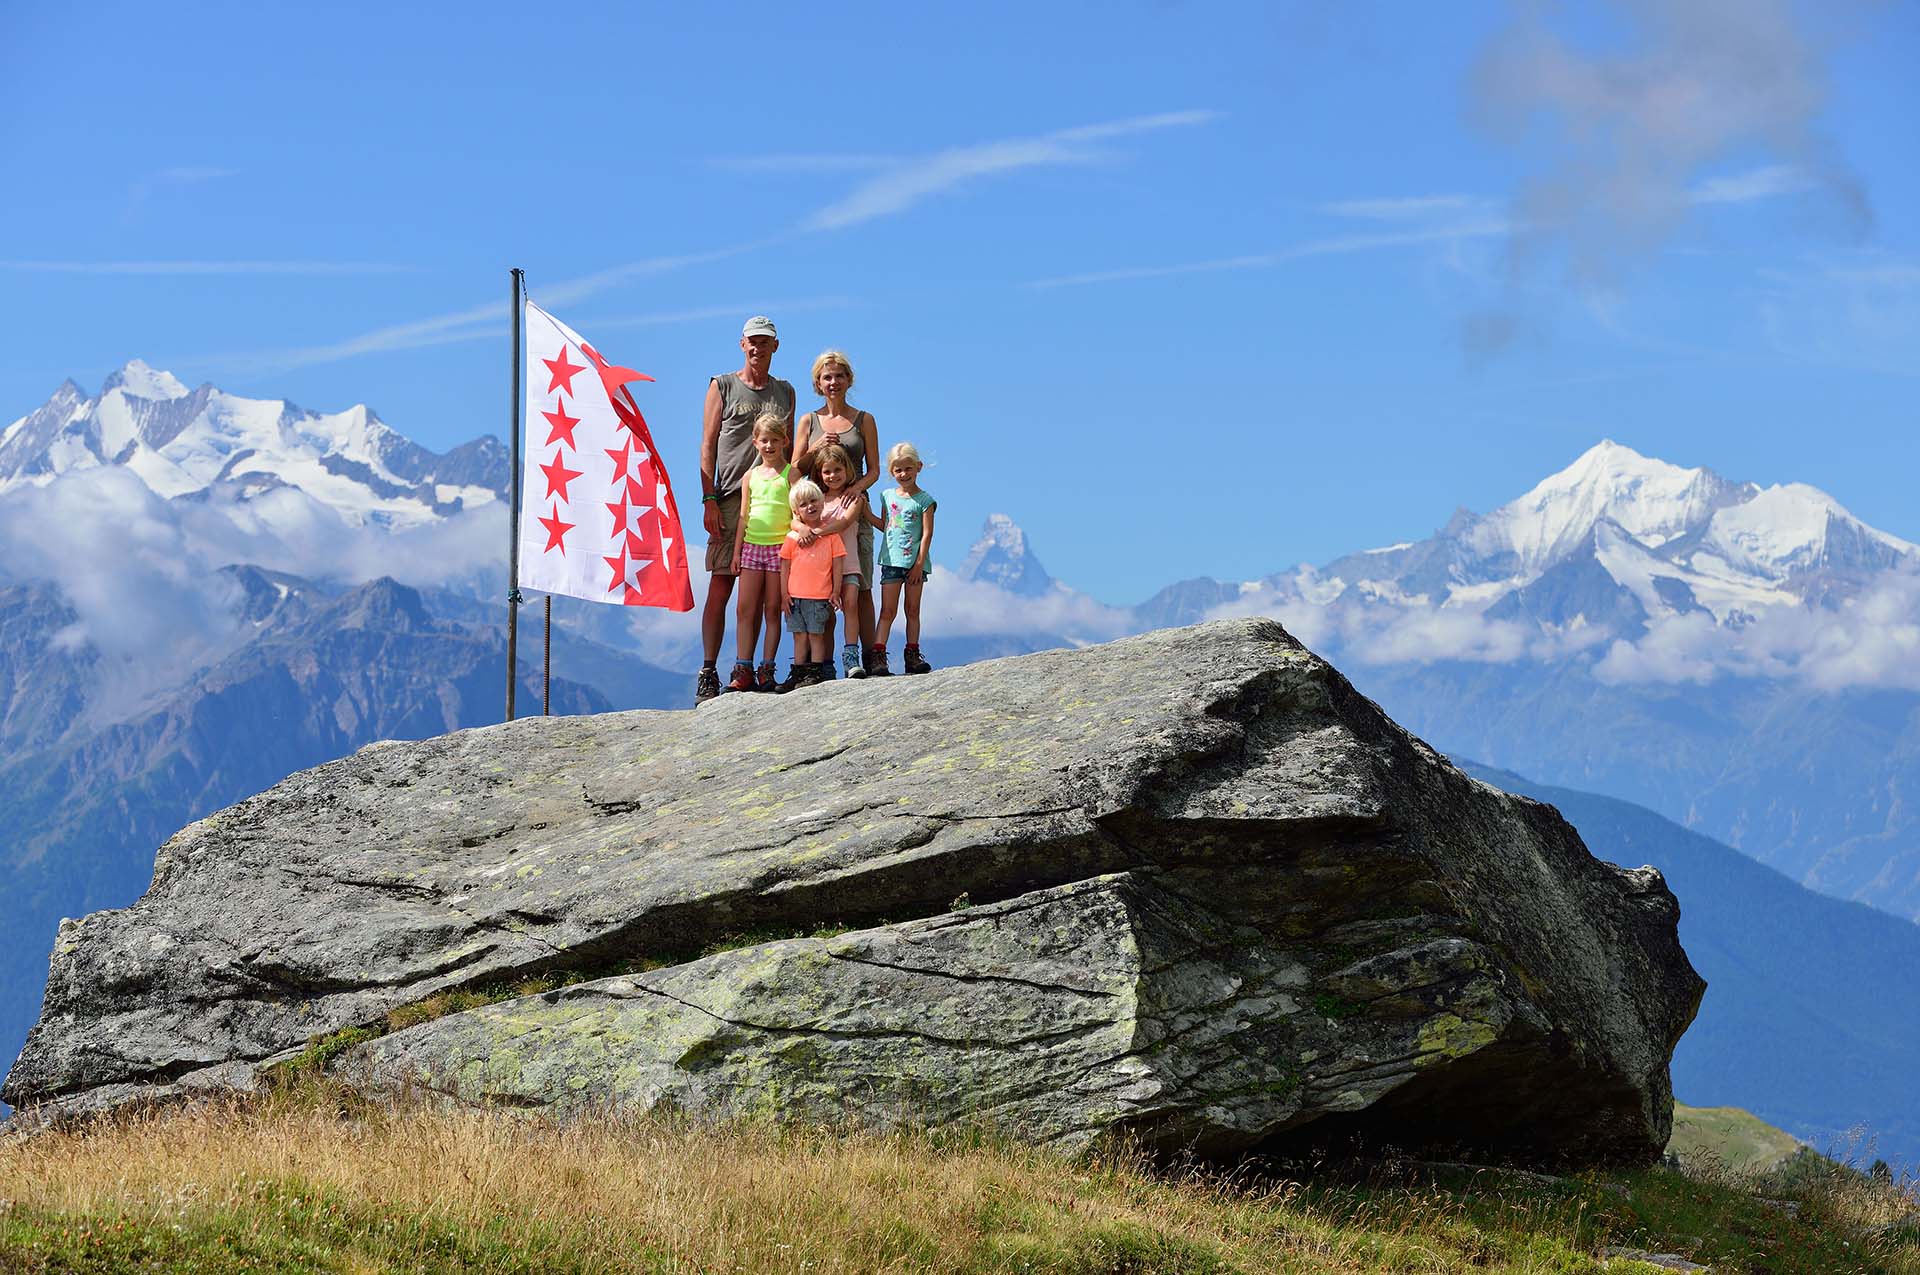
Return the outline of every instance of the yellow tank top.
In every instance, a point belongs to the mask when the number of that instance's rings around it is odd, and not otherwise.
[[[789,531],[791,518],[789,502],[791,465],[787,465],[774,479],[759,478],[757,469],[750,472],[752,477],[745,542],[759,546],[780,545]]]

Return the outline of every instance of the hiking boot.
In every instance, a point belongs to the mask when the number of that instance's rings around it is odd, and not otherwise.
[[[717,671],[713,666],[703,666],[698,673],[696,683],[696,704],[715,698],[720,694],[721,689]]]
[[[868,649],[864,656],[863,665],[868,676],[883,677],[892,675],[887,663],[887,653],[885,647],[877,647]]]
[[[918,647],[909,647],[905,650],[903,663],[905,672],[909,674],[925,674],[932,672],[932,667],[923,657]]]
[[[861,659],[857,647],[843,646],[841,650],[841,666],[844,677],[852,680],[867,677],[867,671]]]
[[[765,661],[757,666],[756,675],[756,690],[765,693],[774,693],[777,689],[777,671],[775,663],[771,661]]]
[[[810,674],[810,665],[796,663],[791,665],[788,677],[774,686],[775,693],[784,694],[813,684]]]
[[[810,671],[808,685],[819,684],[836,680],[837,675],[831,661],[821,661],[810,666]]]
[[[729,682],[725,690],[732,692],[753,691],[758,689],[753,665],[747,662],[736,662]]]

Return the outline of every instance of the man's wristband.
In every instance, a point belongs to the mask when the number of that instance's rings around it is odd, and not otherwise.
[[[715,493],[708,493],[703,496],[703,503],[708,502],[716,503],[720,500],[720,496]]]

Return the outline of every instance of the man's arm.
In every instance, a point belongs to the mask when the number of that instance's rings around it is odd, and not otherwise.
[[[716,380],[710,382],[703,408],[703,426],[701,450],[701,478],[703,494],[703,522],[710,537],[718,535],[722,524],[721,517],[715,497],[717,457],[723,400]]]
[[[737,521],[733,555],[733,570],[737,576],[740,568],[740,562],[751,502],[751,489],[752,479],[750,474],[742,479],[740,495],[740,507]],[[714,516],[717,522],[719,505],[715,502],[708,502],[708,507],[715,511]]]

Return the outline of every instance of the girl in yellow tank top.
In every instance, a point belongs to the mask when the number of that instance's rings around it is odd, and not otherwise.
[[[735,691],[772,690],[785,601],[782,596],[779,551],[790,527],[789,491],[790,465],[782,467],[789,439],[785,418],[770,412],[759,417],[753,428],[753,444],[761,462],[741,479],[741,503],[732,565],[739,582],[736,615],[737,651],[735,668],[726,689]],[[764,655],[757,673],[752,661],[756,641],[764,627]]]

